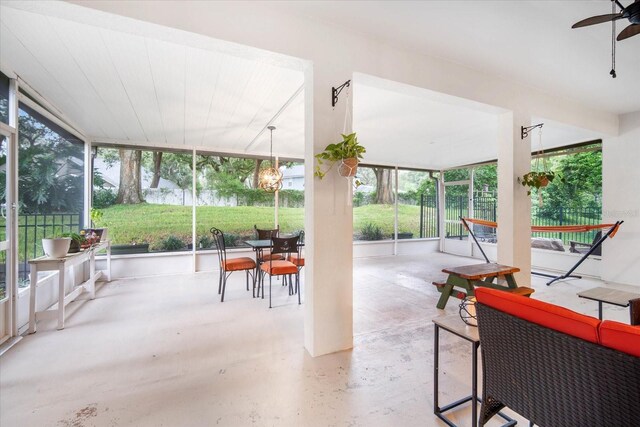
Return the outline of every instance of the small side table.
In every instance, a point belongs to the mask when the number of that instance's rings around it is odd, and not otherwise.
[[[108,239],[78,253],[69,254],[62,258],[51,258],[45,256],[30,260],[30,290],[29,333],[35,333],[37,320],[49,318],[57,318],[58,323],[57,330],[64,329],[65,311],[66,306],[84,292],[88,292],[90,300],[95,298],[95,284],[103,275],[103,271],[96,271],[95,264],[95,253],[105,249],[107,253],[107,268],[106,273],[107,281],[111,281],[111,245]],[[58,302],[48,309],[41,311],[36,310],[37,289],[38,285],[38,275],[39,271],[58,271]],[[76,286],[66,295],[65,291],[65,270],[80,265],[89,261],[89,279]]]
[[[471,408],[472,416],[471,427],[477,427],[478,423],[477,403],[482,401],[478,396],[477,388],[478,382],[478,349],[480,345],[480,341],[477,327],[469,326],[464,323],[458,314],[438,317],[433,319],[435,327],[434,334],[434,414],[450,427],[458,427],[454,423],[445,416],[444,413],[465,403],[471,401]],[[438,398],[439,390],[439,337],[440,329],[443,329],[471,343],[472,365],[471,394],[447,405],[440,407]],[[504,427],[516,425],[517,421],[499,412],[499,415],[508,422],[502,426]]]
[[[614,305],[624,307],[630,307],[630,325],[640,325],[640,294],[637,294],[604,287],[597,287],[585,291],[579,292],[577,297],[593,300],[598,302],[599,318],[601,321],[603,317],[603,302]]]

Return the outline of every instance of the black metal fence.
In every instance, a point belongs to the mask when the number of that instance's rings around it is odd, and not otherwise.
[[[578,225],[595,225],[601,223],[602,213],[602,209],[594,207],[578,208],[567,208],[561,207],[551,211],[547,208],[543,209],[535,205],[532,208],[532,225],[547,226]],[[573,241],[590,244],[592,243],[597,232],[597,230],[587,232],[540,232],[532,233],[532,236],[537,237],[554,238],[562,240],[565,245],[569,245],[571,241]]]
[[[431,238],[439,236],[439,221],[438,196],[430,196],[423,194],[420,197],[420,220],[419,231],[420,238]]]
[[[577,208],[561,207],[554,209],[533,205],[531,211],[532,225],[539,226],[586,225],[595,225],[601,223],[602,213],[601,207],[581,207]],[[465,239],[468,235],[463,225],[459,223],[458,218],[468,216],[469,212],[468,207],[469,203],[467,195],[448,196],[445,205],[445,219],[456,222],[446,223],[446,237],[450,238]],[[497,199],[494,194],[481,193],[473,198],[473,218],[497,222]],[[564,245],[569,245],[571,241],[592,244],[597,231],[588,232],[540,232],[532,233],[532,237],[541,237],[558,239],[562,240]],[[473,224],[473,230],[478,240],[493,243],[497,242],[496,228]]]
[[[19,281],[24,282],[28,280],[29,270],[28,260],[37,257],[44,255],[41,240],[47,237],[64,233],[78,233],[83,227],[83,213],[52,213],[50,214],[22,214],[18,216]]]

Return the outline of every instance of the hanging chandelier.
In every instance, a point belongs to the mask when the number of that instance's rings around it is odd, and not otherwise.
[[[276,192],[282,188],[282,182],[283,176],[281,172],[274,167],[274,163],[272,150],[273,142],[273,130],[275,130],[275,126],[267,126],[271,133],[270,138],[270,167],[262,170],[259,175],[258,187],[268,192]]]

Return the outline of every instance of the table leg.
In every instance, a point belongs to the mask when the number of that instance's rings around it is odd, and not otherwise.
[[[437,308],[440,309],[444,309],[451,294],[453,290],[453,285],[448,283],[446,283],[443,289],[437,304]]]
[[[60,330],[64,329],[64,324],[65,306],[64,302],[65,296],[65,268],[64,263],[61,263],[59,269],[59,285],[58,308],[58,325],[57,329]]]
[[[111,280],[111,244],[109,240],[107,243],[107,281],[110,282]]]
[[[640,298],[629,301],[631,302],[630,303],[630,324],[635,326],[636,325],[640,325]]]
[[[603,303],[602,301],[598,301],[598,311],[599,319],[602,320],[603,318]]]
[[[438,402],[438,394],[439,386],[438,382],[439,364],[439,326],[435,323],[434,336],[434,413],[438,413],[440,410]]]
[[[89,291],[90,299],[95,299],[95,289],[96,285],[95,278],[96,271],[95,264],[95,252],[92,252],[90,256],[89,265],[89,278],[90,288],[84,290]]]
[[[472,427],[477,427],[478,421],[477,407],[478,399],[477,385],[478,381],[478,376],[477,367],[478,363],[477,356],[478,350],[480,343],[478,342],[472,342],[472,421],[471,423]]]
[[[30,264],[30,291],[29,326],[29,333],[31,334],[36,332],[36,303],[37,281],[37,266],[34,264]]]
[[[514,277],[513,274],[509,274],[505,275],[505,277],[506,280],[509,288],[514,289],[516,289],[518,286]]]

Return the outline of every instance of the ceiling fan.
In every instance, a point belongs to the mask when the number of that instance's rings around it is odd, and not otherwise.
[[[625,8],[618,0],[612,0],[621,10],[617,13],[594,16],[580,21],[574,24],[571,28],[576,28],[588,26],[601,23],[616,21],[622,19],[628,19],[631,24],[619,33],[616,40],[619,41],[629,38],[640,33],[640,0],[634,0],[634,2]]]

